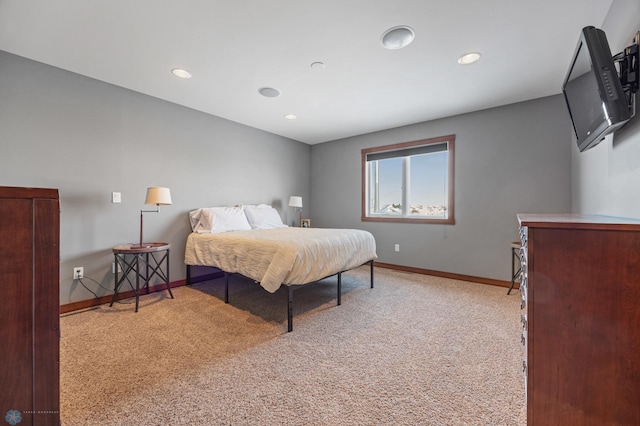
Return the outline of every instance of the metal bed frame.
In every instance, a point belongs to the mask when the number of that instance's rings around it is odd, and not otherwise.
[[[288,288],[287,316],[288,324],[287,331],[292,333],[293,327],[293,294],[294,290],[304,287],[330,277],[337,275],[337,306],[341,305],[342,286],[341,279],[341,274],[347,271],[343,271],[330,275],[314,282],[303,284],[285,284]],[[225,303],[229,304],[229,276],[235,274],[223,271],[225,279],[225,294],[224,299]],[[374,289],[374,259],[364,263],[370,263],[370,288]],[[193,266],[203,266],[201,265],[187,265],[186,285],[192,285],[191,268]]]

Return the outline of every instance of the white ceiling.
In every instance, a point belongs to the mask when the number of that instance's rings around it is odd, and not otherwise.
[[[306,143],[313,144],[560,93],[560,88],[582,27],[588,25],[601,26],[613,0],[226,0],[0,0],[0,49],[15,54]],[[401,50],[387,50],[380,45],[381,33],[399,24],[412,27],[417,35],[413,43]],[[479,63],[465,66],[457,64],[457,57],[472,50],[483,53]],[[277,88],[282,96],[269,99],[258,94],[257,89],[266,86]],[[186,68],[194,76],[188,80],[177,79],[169,72],[174,67]],[[309,66],[318,60],[326,66],[320,71]],[[296,114],[297,120],[285,120],[285,114]]]

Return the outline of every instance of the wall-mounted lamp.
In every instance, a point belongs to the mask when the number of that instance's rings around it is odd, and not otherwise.
[[[303,205],[301,196],[291,196],[289,200],[289,207],[294,207],[294,209],[299,211],[299,226],[302,226],[302,209]]]
[[[159,205],[171,205],[172,201],[170,192],[170,188],[160,187],[148,187],[145,202],[146,205],[156,205],[156,210],[140,210],[140,235],[139,246],[133,246],[133,248],[147,248],[151,246],[143,243],[143,213],[150,212],[159,212]]]

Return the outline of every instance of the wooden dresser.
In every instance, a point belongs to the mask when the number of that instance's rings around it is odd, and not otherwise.
[[[601,216],[518,214],[521,229],[523,270],[521,278],[523,365],[527,398],[527,425],[640,425],[640,221]]]
[[[47,189],[0,187],[0,418],[9,424],[30,425],[60,425],[59,402],[59,221],[60,213],[57,189]]]

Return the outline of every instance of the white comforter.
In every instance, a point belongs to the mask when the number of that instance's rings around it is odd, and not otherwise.
[[[348,229],[300,228],[292,227],[273,229],[256,229],[248,231],[237,231],[214,234],[203,234],[193,233],[188,236],[185,253],[185,265],[213,266],[230,273],[238,273],[259,282],[263,288],[273,293],[283,284],[306,284],[343,271],[351,269],[377,258],[375,240],[368,231]]]

